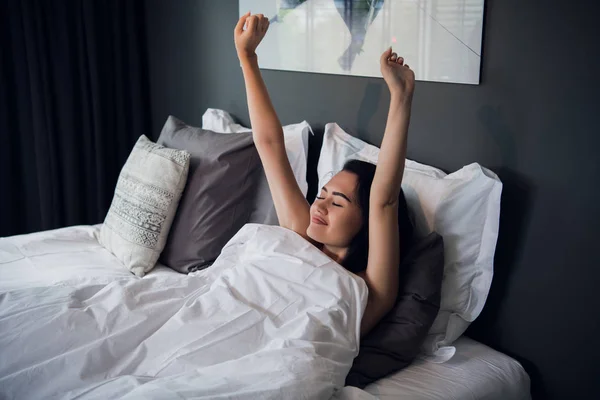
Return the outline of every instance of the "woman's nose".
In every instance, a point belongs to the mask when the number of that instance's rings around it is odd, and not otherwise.
[[[324,201],[320,201],[317,205],[317,211],[322,214],[327,215],[327,209],[326,205]]]

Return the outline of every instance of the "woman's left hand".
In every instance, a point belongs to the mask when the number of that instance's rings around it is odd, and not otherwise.
[[[393,95],[398,95],[408,100],[412,99],[415,83],[415,75],[408,65],[404,64],[404,58],[397,55],[397,54],[393,52],[391,47],[382,54],[380,62],[382,75],[387,84],[390,91]]]

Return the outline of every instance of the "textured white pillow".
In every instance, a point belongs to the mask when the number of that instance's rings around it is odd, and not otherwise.
[[[307,170],[308,140],[309,132],[313,133],[310,126],[306,121],[300,123],[289,125],[283,127],[286,152],[295,177],[300,188],[305,197],[307,193],[308,185],[306,180]],[[210,108],[203,114],[203,119],[202,128],[220,133],[229,133],[250,132],[251,128],[247,128],[235,123],[230,114],[223,110]]]
[[[462,335],[469,325],[480,313],[486,301],[493,275],[493,261],[499,226],[500,200],[502,184],[495,174],[476,163],[468,165],[449,175],[438,169],[406,159],[406,165],[402,184],[409,207],[415,214],[415,233],[420,237],[436,230],[444,239],[445,261],[441,305],[438,315],[423,346],[423,351],[432,362],[445,362],[454,355],[455,349],[451,344]],[[326,125],[318,166],[319,190],[350,159],[358,159],[376,164],[380,150],[346,133],[337,124],[331,123]]]
[[[112,253],[135,275],[142,277],[154,267],[164,247],[188,174],[190,156],[188,152],[181,150],[168,149],[149,140],[146,136],[142,135],[136,143],[119,176],[112,203],[100,231],[99,242]]]

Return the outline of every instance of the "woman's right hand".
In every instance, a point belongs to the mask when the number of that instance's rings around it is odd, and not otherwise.
[[[258,14],[252,15],[249,11],[239,19],[234,31],[234,38],[236,50],[240,61],[244,61],[250,58],[256,57],[256,49],[264,37],[269,27],[269,19],[262,14]]]

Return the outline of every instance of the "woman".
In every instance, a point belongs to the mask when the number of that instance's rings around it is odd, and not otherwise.
[[[294,231],[312,243],[332,259],[363,278],[369,290],[368,301],[361,324],[361,336],[369,332],[394,305],[398,290],[398,269],[401,252],[405,252],[411,231],[407,216],[405,199],[400,190],[405,161],[407,135],[414,87],[414,73],[391,48],[383,53],[380,60],[382,75],[390,90],[391,100],[387,123],[377,166],[359,161],[351,161],[325,185],[314,203],[310,207],[296,182],[286,154],[282,126],[275,112],[259,70],[256,49],[268,30],[269,20],[261,14],[252,15],[248,12],[239,19],[234,32],[235,44],[244,77],[249,111],[254,141],[264,167],[280,225]],[[403,235],[400,243],[399,222]]]

